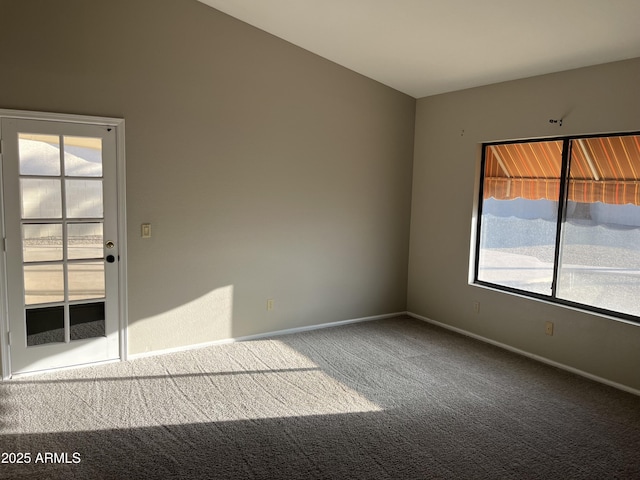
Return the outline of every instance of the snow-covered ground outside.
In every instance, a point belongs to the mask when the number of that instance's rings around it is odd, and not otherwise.
[[[564,228],[560,253],[560,268],[557,294],[559,298],[640,317],[640,207],[632,205],[610,205],[598,204],[582,205],[570,204]],[[492,199],[483,203],[482,228],[478,276],[479,280],[546,295],[551,294],[556,231],[557,203],[544,200],[499,201]]]
[[[63,258],[74,260],[87,260],[67,266],[67,277],[68,300],[104,298],[103,232],[102,163],[101,139],[65,137],[64,154],[61,162],[58,137],[21,134],[24,138],[19,138],[19,161],[21,201],[23,261],[24,267],[25,304],[29,305],[64,301],[64,283]],[[63,237],[67,245],[63,256]],[[63,191],[65,196],[64,204],[62,200]]]

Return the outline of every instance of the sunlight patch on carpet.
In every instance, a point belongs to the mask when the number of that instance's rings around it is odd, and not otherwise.
[[[0,432],[4,434],[25,434],[106,430],[272,418],[281,418],[381,411],[380,407],[320,368],[305,356],[278,340],[259,340],[218,346],[119,363],[28,377],[7,382],[0,386],[0,401],[3,417]]]

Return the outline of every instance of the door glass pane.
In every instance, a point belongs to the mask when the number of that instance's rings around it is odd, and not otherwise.
[[[96,262],[76,264],[68,264],[68,271],[69,301],[78,300],[100,298],[105,298],[105,292],[104,262]]]
[[[60,263],[59,265],[27,265],[23,266],[24,274],[25,298],[25,304],[29,305],[52,302],[59,302],[64,300],[64,286],[63,267]]]
[[[62,217],[61,183],[60,179],[42,179],[20,178],[21,215],[23,219],[57,219]]]
[[[559,192],[562,158],[562,141],[493,145],[485,146],[485,165],[483,175],[483,194],[478,271],[477,276],[478,280],[526,291],[547,295],[551,294],[554,266],[554,258]]]
[[[55,307],[50,307],[31,309],[26,310],[27,345],[30,346],[65,341],[64,334],[64,306],[57,306]]]
[[[90,259],[103,257],[103,227],[102,223],[77,223],[75,224],[68,224],[67,228],[68,236],[68,243],[67,248],[69,259]]]
[[[62,224],[27,224],[22,226],[23,262],[50,261],[62,260],[63,256],[62,243]]]
[[[65,173],[66,176],[102,177],[102,138],[77,137],[64,136],[64,151]]]
[[[640,316],[640,220],[640,198],[637,178],[640,171],[640,136],[621,136],[583,139],[572,141],[570,173],[566,219],[564,223],[560,258],[557,297],[563,299],[610,310]]]
[[[94,303],[77,305],[70,305],[70,339],[73,340],[106,336],[105,331],[105,305],[103,301]]]
[[[102,180],[86,180],[66,180],[66,213],[69,218],[101,218],[103,214]]]
[[[21,175],[57,176],[60,175],[60,161],[59,140],[59,136],[30,134],[21,133],[18,135],[19,141],[19,171]]]

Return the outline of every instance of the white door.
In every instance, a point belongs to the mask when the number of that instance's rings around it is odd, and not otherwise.
[[[118,217],[116,128],[112,126],[10,118],[1,118],[0,123],[2,142],[2,167],[3,213],[5,232],[6,293],[11,374],[21,373],[116,359],[120,357]]]

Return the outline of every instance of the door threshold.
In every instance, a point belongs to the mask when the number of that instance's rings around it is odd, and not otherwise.
[[[123,360],[118,358],[119,359],[113,359],[68,366],[26,372],[14,373],[10,377],[2,379],[5,381],[15,380],[33,376],[50,374],[60,372],[62,371],[75,370],[91,367],[121,362]]]

